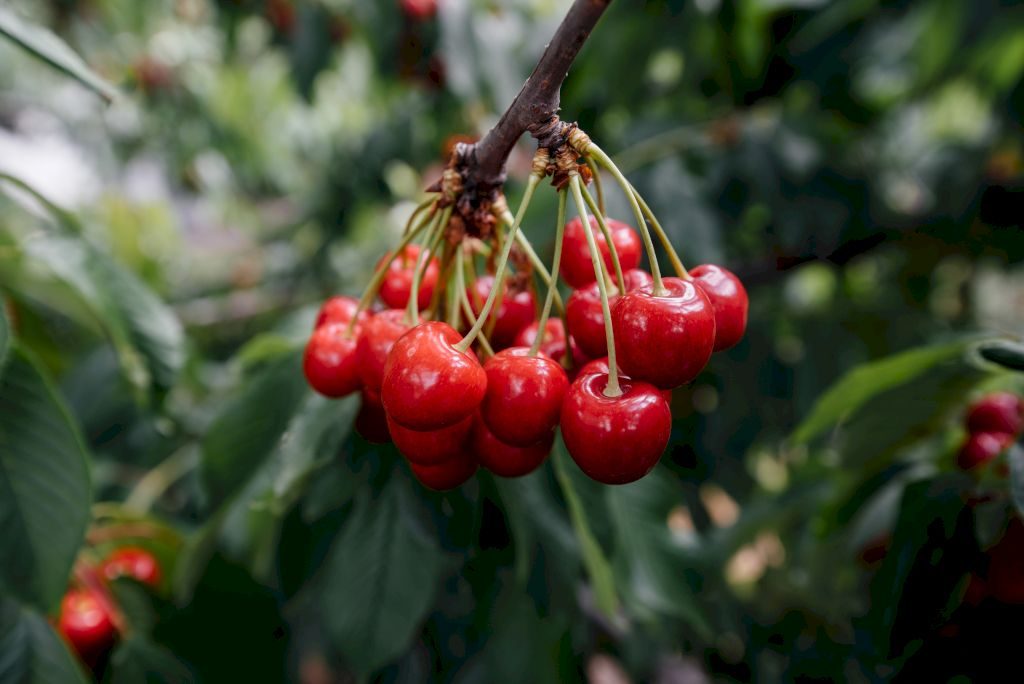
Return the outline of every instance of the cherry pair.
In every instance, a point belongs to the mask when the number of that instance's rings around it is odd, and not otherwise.
[[[1024,399],[1008,392],[998,392],[986,395],[975,402],[969,407],[965,420],[968,435],[957,456],[957,464],[961,469],[968,470],[973,469],[991,461],[1007,449],[1024,429]]]

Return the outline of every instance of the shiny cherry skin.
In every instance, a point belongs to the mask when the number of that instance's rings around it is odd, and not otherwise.
[[[474,453],[471,448],[466,448],[460,455],[450,460],[434,465],[422,465],[410,462],[410,467],[414,475],[421,484],[433,490],[442,491],[453,489],[465,483],[475,474],[478,466]]]
[[[958,453],[957,458],[957,466],[964,470],[969,470],[993,460],[1009,447],[1013,440],[1013,436],[1003,433],[978,432],[970,434]]]
[[[70,589],[63,597],[57,626],[59,631],[84,663],[92,667],[105,656],[113,646],[116,639],[116,631],[107,600],[91,589]]]
[[[368,388],[363,387],[360,407],[354,423],[355,431],[368,442],[374,444],[386,444],[392,441],[387,421],[386,413],[381,402],[379,394]]]
[[[989,595],[1001,603],[1017,605],[1024,604],[1024,524],[1016,515],[1012,515],[1011,519],[1003,536],[988,552],[989,564],[986,580]]]
[[[514,446],[501,441],[489,430],[485,422],[478,418],[474,423],[472,434],[472,446],[480,465],[501,477],[511,478],[524,476],[536,470],[550,454],[554,438],[553,431],[544,439],[526,446]]]
[[[666,278],[662,281],[667,292],[655,296],[652,286],[644,287],[620,297],[612,311],[615,335],[617,361],[624,372],[634,379],[652,383],[662,389],[671,389],[692,381],[706,366],[713,350],[715,338],[715,318],[712,306],[706,295],[691,282],[675,278]]]
[[[577,378],[587,375],[594,374],[600,374],[607,375],[610,371],[609,358],[606,356],[601,358],[592,360],[588,362],[580,368],[577,374]],[[671,404],[673,393],[671,389],[660,390],[663,397],[667,403]]]
[[[560,265],[560,273],[567,284],[574,289],[579,289],[588,285],[596,280],[586,234],[583,229],[582,222],[578,217],[569,221],[565,227]],[[629,225],[613,219],[605,219],[619,258],[620,266],[624,272],[638,267],[641,259],[642,245],[637,232]],[[614,272],[611,251],[595,217],[589,216],[590,225],[597,246],[609,273]]]
[[[327,397],[334,398],[343,397],[359,389],[360,385],[356,355],[356,348],[359,331],[359,325],[349,334],[347,323],[328,323],[316,329],[311,336],[305,349],[303,360],[303,370],[308,383],[315,391]]]
[[[472,351],[460,352],[455,347],[462,339],[461,335],[447,324],[439,322],[427,322],[413,328],[396,342],[388,356],[381,393],[382,402],[390,418],[407,428],[422,431],[435,430],[453,425],[474,414],[483,399],[488,377]]]
[[[746,330],[749,305],[747,293],[739,278],[729,270],[715,265],[706,264],[695,267],[689,271],[695,285],[701,289],[710,301],[714,310],[716,328],[714,348],[715,352],[726,350],[736,345],[742,338]]]
[[[565,359],[566,347],[566,336],[564,324],[560,318],[550,318],[546,321],[544,337],[539,348],[540,352],[561,363]],[[534,321],[520,331],[514,341],[514,346],[531,348],[539,329],[539,321]],[[568,342],[572,349],[573,362],[577,367],[585,364],[589,359],[576,344],[575,339],[570,336]]]
[[[422,249],[416,245],[409,245],[399,254],[394,257],[387,267],[387,271],[379,291],[379,296],[386,306],[393,309],[402,309],[407,306],[412,288],[412,283]],[[417,302],[420,308],[426,308],[429,304],[440,273],[439,261],[432,257],[421,278]],[[386,256],[378,262],[378,269],[388,257]]]
[[[510,445],[524,447],[534,444],[551,436],[558,423],[562,402],[569,385],[567,374],[559,363],[543,355],[531,356],[527,347],[514,347],[499,352],[483,365],[487,375],[487,390],[480,408],[481,418],[498,439]]]
[[[404,309],[389,309],[372,316],[363,326],[356,345],[356,361],[359,377],[364,388],[368,388],[379,395],[383,382],[384,368],[388,354],[396,341],[413,327],[406,322]]]
[[[109,580],[121,577],[130,578],[154,588],[159,587],[162,577],[160,565],[154,555],[148,551],[138,547],[127,546],[115,549],[102,564],[102,573]]]
[[[983,397],[970,406],[966,419],[966,424],[969,431],[973,433],[1000,433],[1017,436],[1024,428],[1024,399],[1008,392],[996,392]]]
[[[391,437],[399,451],[413,464],[428,466],[437,465],[446,461],[458,458],[469,448],[469,437],[473,422],[473,416],[467,417],[455,424],[441,429],[426,431],[418,431],[405,428],[388,416],[387,423]]]
[[[570,333],[585,354],[591,358],[597,358],[607,354],[607,340],[605,331],[603,310],[597,281],[572,292],[566,304],[566,317]],[[652,284],[653,280],[651,274],[639,269],[630,269],[622,274],[627,293]],[[609,292],[609,306],[614,306],[620,295],[617,288],[613,287]]]
[[[609,378],[606,374],[579,375],[566,396],[561,413],[561,430],[568,452],[583,472],[593,479],[606,484],[624,484],[640,479],[653,469],[667,446],[671,430],[671,412],[659,389],[647,383],[620,376],[621,396],[608,398],[604,393]]]
[[[401,0],[401,6],[404,13],[408,18],[414,21],[425,21],[434,17],[437,11],[438,4],[438,0]]]
[[[536,299],[531,289],[514,290],[507,287],[500,300],[494,307],[496,319],[489,339],[495,347],[506,347],[512,344],[518,332],[532,321],[536,314]],[[467,296],[474,314],[479,315],[494,284],[494,276],[486,275],[478,278],[467,290]]]
[[[358,306],[358,301],[352,297],[342,296],[335,296],[328,299],[321,305],[315,322],[314,329],[318,328],[324,325],[334,323],[349,323],[353,316],[357,316]],[[365,323],[370,317],[370,312],[363,311],[358,313],[358,324]]]

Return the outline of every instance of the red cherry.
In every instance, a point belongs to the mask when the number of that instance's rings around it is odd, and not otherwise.
[[[434,17],[437,11],[438,0],[401,0],[401,7],[406,16],[415,21],[425,21]]]
[[[1010,604],[1024,604],[1024,526],[1018,517],[1013,516],[1002,538],[988,551],[989,561],[987,584],[989,595],[999,602]]]
[[[105,577],[110,580],[120,577],[128,577],[154,588],[160,585],[162,575],[160,566],[153,554],[146,550],[138,547],[125,546],[118,549],[111,553],[102,566],[102,571]]]
[[[528,446],[514,446],[500,440],[489,430],[483,419],[477,418],[474,422],[472,437],[473,449],[481,465],[496,475],[509,478],[524,476],[537,469],[543,462],[551,451],[554,437],[553,431],[546,438]]]
[[[585,354],[594,359],[607,354],[607,344],[599,285],[595,281],[585,287],[573,291],[566,304],[566,317],[570,333]],[[627,293],[652,284],[653,280],[651,274],[639,269],[632,269],[624,272],[623,278]],[[613,287],[609,293],[609,306],[613,306],[621,294]]]
[[[349,335],[346,323],[330,323],[315,329],[305,349],[303,364],[304,374],[310,386],[322,395],[333,398],[345,396],[359,389],[360,385],[355,351],[359,332],[359,326]]]
[[[1013,436],[1001,433],[980,432],[970,434],[958,453],[957,466],[964,470],[971,469],[993,460],[1009,447],[1013,440]]]
[[[650,382],[663,389],[670,389],[692,381],[706,365],[713,350],[715,337],[715,320],[713,308],[706,295],[691,282],[675,278],[665,278],[663,282],[667,292],[658,296],[653,293],[653,286],[644,287],[622,296],[616,303],[612,311],[615,334],[617,361],[624,372],[634,379]]]
[[[966,418],[967,429],[973,433],[1002,433],[1017,436],[1024,427],[1024,400],[1010,392],[997,392],[985,396],[972,404]]]
[[[359,303],[356,299],[345,296],[335,296],[326,300],[320,308],[315,322],[314,329],[330,323],[349,323],[358,310]],[[370,312],[363,311],[358,314],[357,325],[365,323],[370,317]]]
[[[499,352],[484,365],[487,376],[487,389],[481,408],[481,418],[498,439],[510,445],[524,447],[534,444],[549,437],[557,426],[563,398],[570,384],[565,371],[555,360],[539,355],[531,358],[527,347],[515,347]]]
[[[397,341],[389,354],[385,367],[381,396],[384,407],[394,421],[410,429],[424,431],[435,430],[455,424],[474,413],[482,400],[486,390],[487,375],[471,351],[461,352],[454,346],[462,340],[462,335],[446,324],[439,322],[427,322],[413,328]]]
[[[473,420],[472,416],[467,417],[453,425],[435,430],[423,431],[412,430],[399,424],[389,415],[387,419],[387,425],[393,441],[400,452],[412,463],[420,465],[437,465],[443,462],[458,458],[469,448],[468,440]]]
[[[654,467],[667,445],[671,430],[671,411],[658,389],[647,383],[620,376],[621,396],[608,398],[604,393],[609,378],[604,373],[579,376],[566,395],[561,414],[562,435],[569,453],[580,468],[593,479],[606,484],[624,484],[640,479]]]
[[[506,289],[500,301],[495,306],[497,312],[493,330],[489,337],[492,344],[498,347],[505,347],[511,344],[519,331],[534,319],[536,312],[536,300],[531,289],[518,290]],[[479,315],[494,284],[494,276],[480,276],[467,290],[467,295],[474,314]]]
[[[585,375],[600,374],[607,375],[610,371],[609,358],[606,356],[601,358],[592,360],[588,362],[580,368],[577,374],[577,378]],[[671,389],[661,390],[661,394],[667,403],[671,404],[673,393]]]
[[[419,263],[421,248],[416,245],[408,245],[402,252],[394,257],[387,267],[387,272],[381,285],[379,293],[380,298],[389,308],[402,309],[406,307],[411,293],[415,269]],[[439,262],[432,257],[421,278],[417,302],[420,309],[428,306],[440,272]],[[379,269],[387,258],[386,256],[377,263]]]
[[[436,465],[421,465],[410,462],[410,467],[417,480],[426,487],[439,491],[453,489],[468,481],[477,470],[477,462],[472,449],[466,448],[459,456]]]
[[[587,239],[582,226],[582,221],[577,217],[568,222],[565,227],[562,255],[560,262],[560,272],[565,282],[576,290],[596,281]],[[635,230],[625,223],[612,219],[605,219],[618,255],[621,268],[624,272],[638,267],[641,259],[641,241]],[[594,216],[590,216],[590,227],[609,274],[613,272],[613,265],[610,248]]]
[[[356,347],[356,361],[359,377],[364,387],[373,390],[379,395],[383,380],[384,368],[388,354],[396,341],[412,327],[405,320],[405,309],[388,309],[373,316],[363,325]]]
[[[67,641],[83,662],[92,667],[107,653],[114,644],[116,633],[108,602],[94,591],[89,589],[71,589],[63,596],[58,624],[58,630]]]
[[[367,442],[374,444],[384,444],[392,441],[386,418],[386,413],[381,403],[379,394],[368,388],[363,388],[360,408],[355,420],[354,426],[358,434],[362,436]]]
[[[540,351],[550,358],[560,362],[564,359],[566,350],[566,337],[564,325],[561,319],[555,318],[550,318],[546,321],[544,337],[540,346]],[[520,346],[531,347],[539,330],[539,321],[534,321],[520,331],[514,342],[514,346]],[[577,345],[574,338],[570,336],[569,343],[572,347],[573,361],[576,366],[584,365],[589,359]]]
[[[749,305],[746,290],[737,276],[726,269],[715,265],[705,264],[688,271],[693,278],[695,283],[707,296],[713,306],[716,326],[714,351],[718,352],[729,348],[738,343],[745,333],[747,322]]]

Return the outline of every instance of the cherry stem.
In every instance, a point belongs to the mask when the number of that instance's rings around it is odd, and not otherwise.
[[[439,216],[439,220],[429,228],[424,239],[422,248],[414,268],[413,276],[406,313],[406,322],[411,325],[416,325],[419,320],[419,291],[422,278],[436,250],[444,236],[444,232],[454,208],[450,206],[444,209]]]
[[[463,312],[466,317],[468,322],[475,325],[477,320],[467,294],[467,290],[464,269],[464,252],[460,246],[457,253],[456,280],[455,286],[457,294],[457,302],[461,305]],[[494,356],[494,351],[490,344],[485,334],[481,332],[478,337],[478,342],[488,357]]]
[[[673,267],[679,277],[688,280],[692,279],[675,249],[672,244],[666,232],[647,203],[631,183],[630,185],[631,189],[639,203],[644,214],[657,234],[661,243],[673,265]]]
[[[597,246],[596,241],[589,227],[586,205],[581,189],[582,182],[577,172],[570,171],[570,187],[582,222],[585,227],[584,233],[586,237],[599,289],[603,314],[609,363],[609,378],[608,383],[604,391],[604,395],[611,398],[617,397],[623,394],[619,384],[614,341],[614,336],[603,260]]]
[[[649,258],[652,276],[654,281],[653,294],[657,296],[665,295],[666,291],[663,285],[661,273],[651,235],[642,211],[629,183],[608,155],[592,141],[584,152],[587,156],[593,156],[599,164],[611,172],[621,187],[632,207]]]
[[[403,235],[407,234],[414,224],[415,219],[427,208],[434,207],[434,211],[437,210],[435,205],[436,201],[436,197],[430,197],[415,208],[408,220],[403,231]],[[432,211],[430,216],[432,219],[433,213]]]
[[[582,194],[587,204],[594,213],[596,220],[608,246],[612,261],[613,269],[615,273],[615,283],[620,293],[625,294],[625,287],[624,278],[620,262],[611,232],[601,211],[598,207],[593,198],[583,183],[581,181],[580,185]]]
[[[465,353],[479,334],[490,315],[498,295],[503,289],[504,279],[509,256],[521,223],[535,191],[543,177],[533,173],[528,178],[523,198],[508,237],[504,242],[502,250],[495,267],[494,281],[491,290],[476,322],[456,348],[461,353]]]
[[[147,513],[169,488],[199,465],[200,459],[198,451],[189,444],[173,453],[146,473],[137,483],[124,501],[123,507],[139,513]]]
[[[564,235],[564,228],[567,205],[567,194],[564,189],[558,193],[558,207],[556,223],[556,234],[551,273],[546,297],[538,324],[537,333],[529,351],[530,357],[535,357],[538,353],[546,332],[546,324],[550,315],[554,298],[557,293],[557,280],[559,271]]]
[[[439,283],[447,283],[451,275],[454,263],[454,248],[450,242],[445,241],[442,253],[441,264],[441,271],[439,279]],[[426,318],[434,320],[441,304],[444,288],[436,286],[433,290],[426,314]]]
[[[531,265],[546,287],[550,287],[555,281],[551,273],[536,252],[526,235],[522,231],[518,231],[515,238],[517,243],[526,255]],[[564,303],[560,294],[556,289],[554,297],[554,302],[559,312],[564,312]],[[511,214],[507,210],[501,214],[501,220],[510,226],[515,222]]]
[[[599,212],[602,216],[606,214],[605,198],[601,176],[600,169],[592,157],[588,156],[585,159],[587,166],[590,168],[597,196],[597,203],[599,208]]]

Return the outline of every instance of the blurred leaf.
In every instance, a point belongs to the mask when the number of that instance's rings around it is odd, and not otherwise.
[[[10,8],[0,7],[0,35],[5,36],[35,56],[80,82],[100,95],[109,102],[113,101],[117,94],[115,89],[87,66],[83,60],[62,40],[46,28],[31,23],[21,18]]]
[[[91,489],[87,454],[77,427],[63,403],[41,371],[21,349],[14,347],[0,381],[0,540],[0,587],[46,612],[55,607],[66,588],[69,574],[90,517]]]
[[[561,675],[559,665],[563,636],[567,627],[557,618],[538,616],[535,603],[529,596],[508,591],[494,607],[494,614],[502,616],[492,624],[493,632],[487,642],[483,657],[488,682],[495,684],[517,684],[523,681],[523,674],[528,672],[530,681],[537,684],[547,682],[554,683],[566,681]]]
[[[113,652],[108,677],[103,681],[113,684],[187,684],[198,680],[172,653],[143,636],[133,635],[119,644]]]
[[[1010,490],[1015,507],[1020,514],[1024,517],[1024,447],[1020,441],[1012,446],[1007,455],[1007,457],[1010,467]]]
[[[6,308],[3,304],[3,300],[0,298],[0,373],[1,375],[7,358],[11,340],[11,331],[6,312]]]
[[[0,597],[0,682],[15,684],[37,684],[74,683],[85,684],[87,680],[69,650],[44,617],[12,599]]]
[[[1024,372],[1024,344],[1000,340],[979,345],[979,353],[986,360],[1013,370]]]
[[[335,646],[345,658],[347,664],[358,672],[367,674],[392,661],[407,649],[434,598],[445,560],[432,535],[421,527],[411,508],[412,496],[402,477],[393,477],[377,498],[365,490],[335,543],[325,565],[322,599],[324,617]]]

